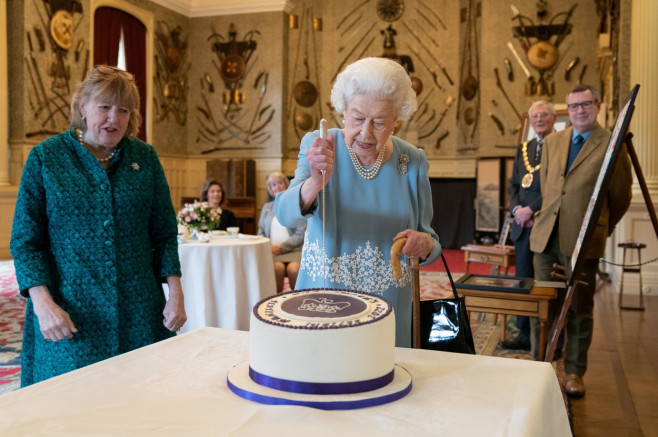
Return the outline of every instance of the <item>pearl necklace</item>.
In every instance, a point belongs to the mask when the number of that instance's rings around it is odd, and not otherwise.
[[[367,169],[360,163],[356,154],[352,147],[345,145],[348,149],[353,165],[359,175],[365,179],[370,180],[376,177],[381,167],[383,159],[386,149],[386,144],[381,150],[374,164],[371,168]]]
[[[97,161],[101,163],[105,163],[110,161],[114,156],[116,152],[116,145],[112,150],[107,157],[103,158],[98,158],[93,155],[93,152],[92,155]],[[81,145],[91,152],[91,151],[88,144],[84,141],[84,135],[82,131],[78,129],[78,138]]]

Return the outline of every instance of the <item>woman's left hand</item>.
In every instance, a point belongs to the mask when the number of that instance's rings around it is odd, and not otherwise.
[[[168,276],[167,281],[169,289],[169,297],[163,311],[164,318],[163,323],[166,328],[172,331],[179,331],[186,321],[187,319],[184,306],[184,297],[180,277],[176,276]]]
[[[392,239],[395,241],[401,238],[407,238],[407,241],[399,253],[406,255],[408,258],[415,257],[422,259],[429,257],[434,247],[434,240],[430,234],[409,229],[400,232]]]

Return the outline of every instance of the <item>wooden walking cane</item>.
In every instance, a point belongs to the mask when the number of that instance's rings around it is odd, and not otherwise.
[[[421,349],[420,328],[420,289],[419,266],[419,257],[410,257],[412,272],[412,346],[417,349]],[[398,256],[400,251],[406,242],[408,238],[402,238],[395,241],[390,250],[390,263],[393,269],[393,275],[395,279],[399,279],[402,274]]]
[[[412,346],[417,349],[421,349],[420,322],[420,289],[419,266],[419,258],[417,257],[410,258],[412,270]]]

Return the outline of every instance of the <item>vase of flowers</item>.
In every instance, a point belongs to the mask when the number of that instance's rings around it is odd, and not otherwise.
[[[202,202],[196,201],[191,204],[185,204],[182,210],[178,213],[177,217],[178,223],[186,227],[191,231],[202,232],[207,232],[218,229],[221,215],[216,209],[209,206],[207,202]]]

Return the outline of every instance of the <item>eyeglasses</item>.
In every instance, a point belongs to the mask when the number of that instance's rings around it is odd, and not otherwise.
[[[539,113],[533,114],[529,117],[532,119],[537,119],[548,118],[552,115],[549,113],[541,112],[543,113]]]
[[[94,65],[94,69],[100,73],[107,76],[108,75],[118,74],[122,77],[126,79],[131,81],[135,81],[135,75],[126,71],[119,69],[115,67],[104,65]]]
[[[279,186],[284,186],[285,188],[285,183],[282,181],[275,181],[277,182],[272,182],[267,185],[271,188],[273,188]]]
[[[590,100],[578,103],[567,104],[567,107],[569,111],[577,111],[579,107],[581,107],[585,110],[587,110],[591,108],[594,102]]]

